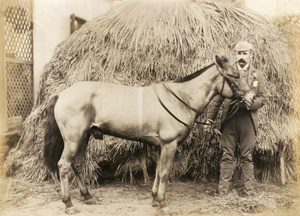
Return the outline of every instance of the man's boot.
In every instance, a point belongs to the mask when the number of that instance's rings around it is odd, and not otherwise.
[[[233,173],[234,172],[233,165],[230,163],[222,162],[220,168],[220,175],[218,191],[220,195],[225,195],[231,192],[232,179]]]
[[[254,169],[253,164],[252,162],[242,163],[242,177],[244,185],[244,191],[245,195],[253,195],[255,187],[254,189],[254,186],[255,179],[254,176]]]

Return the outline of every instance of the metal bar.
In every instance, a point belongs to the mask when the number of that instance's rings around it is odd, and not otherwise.
[[[6,56],[5,60],[6,62],[11,63],[20,63],[24,64],[22,63],[27,64],[33,64],[33,61],[32,60],[30,61],[23,60],[15,58],[7,58]]]

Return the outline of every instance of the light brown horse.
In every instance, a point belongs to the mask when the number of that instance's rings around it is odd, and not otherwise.
[[[91,134],[96,138],[101,139],[103,134],[110,135],[126,139],[141,141],[159,146],[161,150],[158,158],[155,178],[152,190],[153,206],[166,207],[165,190],[169,172],[177,145],[183,142],[189,134],[196,119],[217,93],[229,98],[234,96],[246,99],[249,104],[255,95],[249,87],[239,76],[239,72],[232,66],[227,63],[227,59],[216,56],[215,63],[176,82],[167,82],[145,87],[132,87],[100,82],[83,82],[77,83],[51,98],[48,103],[45,130],[45,144],[44,155],[46,165],[53,171],[58,167],[61,182],[62,200],[66,205],[66,213],[77,213],[71,201],[69,192],[68,173],[72,166],[81,192],[87,204],[94,204],[95,200],[90,194],[84,182],[82,174],[82,160]]]

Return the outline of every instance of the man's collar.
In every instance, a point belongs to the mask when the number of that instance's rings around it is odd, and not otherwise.
[[[247,64],[243,67],[242,67],[238,64],[237,63],[238,70],[243,71],[247,70],[248,69],[250,65],[248,64]]]

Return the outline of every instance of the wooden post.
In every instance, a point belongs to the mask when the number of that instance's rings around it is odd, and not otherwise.
[[[5,59],[6,55],[5,46],[5,15],[4,4],[4,0],[0,0],[0,176],[3,176],[4,172],[2,168],[3,167],[4,159],[3,155],[7,150],[7,146],[5,145],[6,139],[3,132],[7,131],[7,98],[6,77],[6,64]]]
[[[281,177],[281,181],[282,185],[285,185],[287,181],[286,175],[285,162],[284,155],[285,157],[286,144],[284,144],[282,151],[280,153],[280,167]]]
[[[5,42],[5,15],[4,0],[0,0],[0,133],[7,131],[7,94],[6,73],[6,64],[5,57],[6,59]]]

